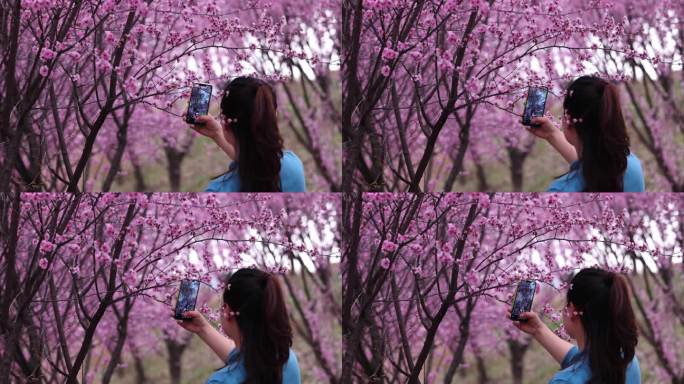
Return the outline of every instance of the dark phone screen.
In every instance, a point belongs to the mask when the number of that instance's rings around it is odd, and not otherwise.
[[[535,293],[536,287],[536,282],[532,280],[524,280],[519,283],[516,292],[516,294],[511,312],[511,320],[519,320],[519,316],[521,313],[530,311]]]
[[[525,105],[525,108],[523,114],[523,125],[532,125],[531,122],[532,117],[543,116],[545,108],[545,104],[548,92],[545,88],[530,87]]]
[[[195,117],[208,114],[210,101],[212,90],[212,86],[207,84],[196,84],[192,87],[186,120],[189,124],[196,124]]]
[[[177,319],[184,319],[182,315],[184,312],[193,310],[195,309],[196,301],[198,295],[200,284],[199,280],[182,280],[175,309],[174,317]]]

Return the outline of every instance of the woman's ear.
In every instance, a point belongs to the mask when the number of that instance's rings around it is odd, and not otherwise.
[[[567,308],[569,317],[573,319],[580,317],[583,313],[583,312],[577,309],[573,303],[569,303]]]

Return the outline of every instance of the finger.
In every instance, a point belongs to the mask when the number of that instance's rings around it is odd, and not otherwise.
[[[189,317],[193,318],[201,316],[200,315],[200,313],[196,311],[192,310],[194,311],[187,311],[183,313],[184,317]]]
[[[534,316],[533,312],[524,312],[519,315],[519,317],[522,319],[530,319],[534,317]]]
[[[200,115],[195,118],[196,121],[201,123],[205,123],[210,121],[213,120],[213,117],[209,115]]]

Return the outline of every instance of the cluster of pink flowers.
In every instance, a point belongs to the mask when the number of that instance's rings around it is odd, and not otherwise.
[[[40,243],[39,249],[41,253],[46,254],[44,253],[49,253],[55,250],[56,246],[55,244],[47,240],[42,240]]]

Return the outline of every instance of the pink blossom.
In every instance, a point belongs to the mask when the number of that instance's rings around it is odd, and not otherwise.
[[[40,67],[39,72],[42,77],[47,77],[49,73],[49,69],[48,66],[44,65]]]
[[[391,262],[389,258],[385,257],[380,260],[380,267],[384,269],[388,269],[390,266]]]
[[[43,240],[40,242],[40,246],[39,249],[42,254],[53,252],[56,247],[56,245],[47,240]]]
[[[125,281],[127,285],[132,286],[136,285],[138,281],[138,276],[136,271],[132,269],[124,273],[124,281]]]
[[[398,56],[398,52],[388,47],[385,47],[382,54],[382,59],[385,61],[391,61],[397,58]]]
[[[110,31],[105,31],[105,41],[106,41],[111,44],[115,43],[116,42],[116,38],[114,34]]]
[[[41,258],[38,263],[39,267],[44,270],[48,268],[48,260],[45,258]]]
[[[55,58],[56,56],[56,52],[48,48],[43,48],[41,52],[40,58],[44,61],[49,61]]]
[[[387,240],[386,240],[384,241],[383,242],[381,248],[383,252],[389,253],[393,252],[397,250],[398,246],[397,244],[391,241]]]

